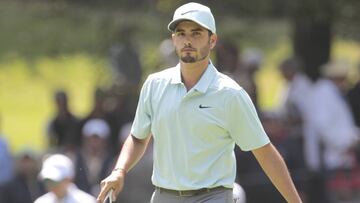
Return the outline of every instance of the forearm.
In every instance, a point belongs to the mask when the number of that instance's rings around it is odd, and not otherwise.
[[[139,139],[138,139],[131,135],[130,134],[123,145],[121,152],[119,156],[116,164],[114,168],[114,170],[125,172],[128,172],[131,168],[135,166],[138,161],[140,160],[144,153],[150,140],[151,136],[143,140]]]
[[[260,165],[266,174],[274,185],[286,200],[287,202],[292,203],[300,203],[302,202],[294,185],[289,173],[286,165],[282,157],[272,144],[269,144],[261,148],[254,150],[253,152]]]

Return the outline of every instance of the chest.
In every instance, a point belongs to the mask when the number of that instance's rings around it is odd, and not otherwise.
[[[209,90],[204,93],[193,89],[187,92],[185,86],[178,84],[180,85],[173,85],[168,87],[162,91],[157,91],[151,101],[153,112],[153,121],[154,127],[164,127],[170,128],[172,127],[186,129],[190,131],[195,131],[199,132],[223,130],[226,117],[225,97],[219,92],[215,90]]]

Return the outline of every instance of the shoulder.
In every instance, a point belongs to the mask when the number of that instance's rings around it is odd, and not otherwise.
[[[245,90],[234,80],[228,76],[222,73],[218,72],[217,71],[216,76],[211,86],[211,88],[215,89],[219,91],[222,91],[226,93],[233,94],[240,93]]]
[[[96,201],[96,199],[91,195],[83,191],[78,189],[74,195],[75,198],[79,200],[79,202],[95,203]]]
[[[174,80],[180,80],[180,71],[177,67],[173,67],[161,71],[159,72],[153,73],[148,76],[143,85],[142,90],[143,93],[147,94],[151,92],[163,89]]]
[[[336,91],[336,86],[328,79],[319,79],[316,83],[315,88],[314,88],[317,92],[324,93],[334,92],[335,89]]]
[[[46,203],[53,202],[54,198],[54,195],[51,193],[47,193],[43,195],[36,199],[34,203]]]
[[[178,73],[177,68],[178,67],[171,67],[155,73],[150,74],[147,79],[147,81],[170,81],[173,76],[177,73]]]
[[[77,186],[73,184],[68,188],[69,194],[71,197],[75,199],[79,202],[83,202],[92,203],[96,202],[95,198],[91,195],[83,191],[78,188],[77,187]]]

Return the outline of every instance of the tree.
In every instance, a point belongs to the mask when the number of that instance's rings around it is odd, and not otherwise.
[[[304,64],[304,72],[313,80],[319,79],[320,75],[319,67],[330,59],[330,55],[332,36],[332,30],[334,23],[334,4],[332,0],[319,0],[315,1],[309,0],[298,0],[294,2],[294,6],[292,9],[293,37],[293,46],[294,54],[302,59]]]

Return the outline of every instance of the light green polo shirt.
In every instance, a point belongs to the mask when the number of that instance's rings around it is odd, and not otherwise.
[[[234,152],[235,143],[244,151],[252,150],[268,144],[269,140],[259,120],[255,109],[247,93],[234,81],[227,76],[218,72],[210,62],[208,67],[196,85],[188,93],[181,80],[180,65],[149,75],[142,88],[136,113],[131,132],[136,138],[143,139],[152,134],[154,139],[154,160],[152,181],[155,186],[178,190],[187,190],[220,186],[232,188],[236,173],[236,162]]]

